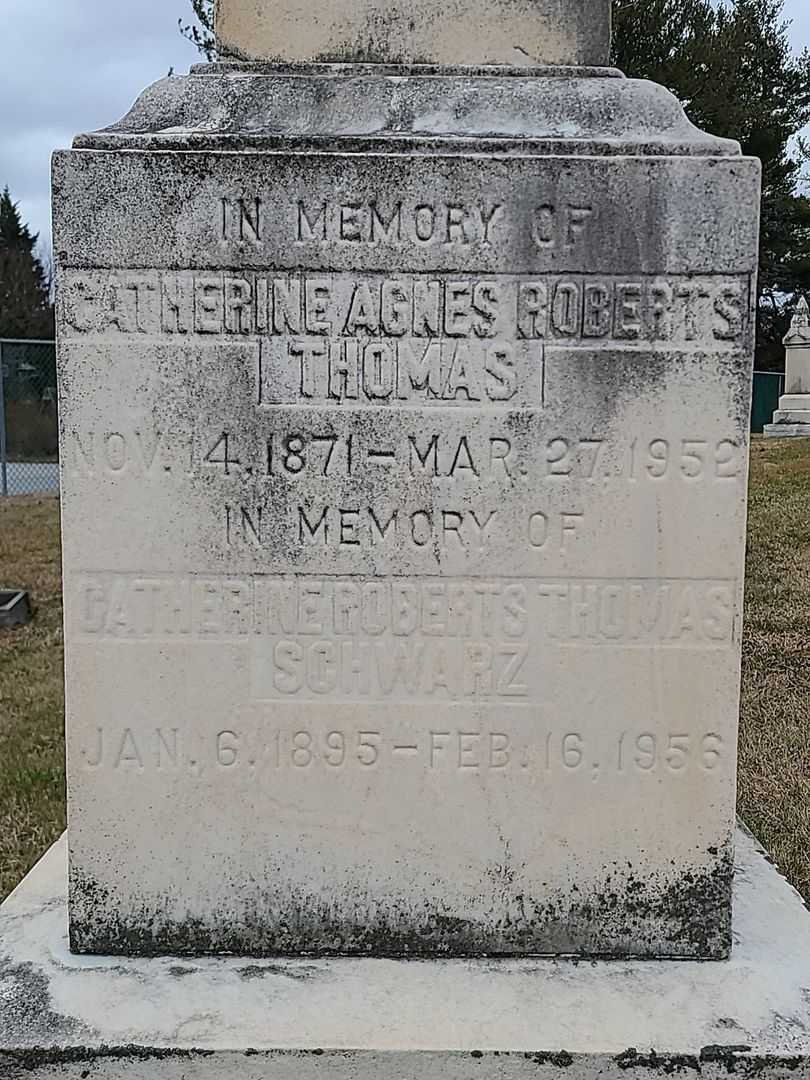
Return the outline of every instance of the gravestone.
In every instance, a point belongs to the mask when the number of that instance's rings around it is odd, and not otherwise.
[[[58,262],[70,813],[71,946],[79,953],[421,956],[560,955],[723,958],[729,954],[746,487],[759,167],[734,144],[697,132],[669,92],[607,69],[212,65],[156,84],[120,123],[55,156],[55,246]],[[318,10],[290,27],[284,4],[221,4],[222,31],[283,61],[300,58],[300,40],[376,41],[375,8],[340,9],[341,33]],[[540,61],[606,61],[610,4],[540,5]],[[452,6],[434,17],[459,29],[459,54],[437,47],[426,59],[492,60]],[[430,22],[417,4],[414,31],[379,49],[380,59],[419,58]],[[516,40],[529,6],[505,6]],[[335,60],[354,57],[349,45],[314,50]]]
[[[378,5],[219,2],[224,51],[248,60],[202,66],[152,86],[118,125],[80,138],[54,161],[64,524],[70,879],[67,896],[64,845],[56,845],[0,910],[0,1075],[38,1080],[355,1080],[366,1077],[462,1080],[483,1070],[501,1080],[641,1080],[685,1070],[716,1080],[733,1072],[780,1080],[810,1067],[809,914],[750,836],[738,829],[733,958],[729,955],[744,521],[759,171],[733,144],[697,132],[668,92],[597,65],[607,62],[609,2]],[[609,958],[611,963],[570,964],[561,954]]]
[[[785,393],[780,397],[779,406],[771,425],[765,425],[764,434],[768,437],[810,437],[810,308],[806,298],[802,296],[793,317],[791,326],[784,340],[786,352]]]

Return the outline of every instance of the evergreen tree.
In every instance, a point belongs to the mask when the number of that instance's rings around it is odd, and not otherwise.
[[[35,251],[38,239],[22,221],[17,204],[13,202],[7,186],[0,197],[0,338],[52,338],[54,334],[53,308],[50,299],[50,279]]]
[[[215,59],[214,21],[214,0],[190,0],[197,23],[186,24],[183,20],[179,20],[180,33],[194,44],[205,56],[207,60],[211,61]]]

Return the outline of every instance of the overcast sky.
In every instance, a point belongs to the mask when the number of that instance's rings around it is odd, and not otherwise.
[[[0,0],[0,188],[8,184],[27,221],[45,237],[49,235],[49,157],[53,148],[68,147],[74,134],[108,125],[125,113],[140,90],[173,67],[181,72],[197,59],[195,50],[177,32],[178,19],[190,15],[189,0]],[[786,12],[793,21],[793,38],[797,48],[810,45],[810,1],[787,0]]]

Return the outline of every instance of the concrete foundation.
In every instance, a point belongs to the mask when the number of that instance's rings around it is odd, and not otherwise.
[[[65,842],[56,845],[0,909],[0,1078],[7,1080],[195,1080],[366,1080],[540,1080],[544,1077],[639,1079],[654,1075],[810,1078],[810,916],[797,893],[785,882],[749,834],[738,833],[733,959],[712,963],[689,961],[456,960],[417,962],[364,959],[286,960],[208,959],[131,959],[72,956],[67,947]]]

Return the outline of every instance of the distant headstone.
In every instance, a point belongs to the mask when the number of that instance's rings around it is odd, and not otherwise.
[[[666,90],[603,70],[214,65],[156,84],[118,125],[55,157],[55,247],[58,259],[70,810],[70,920],[74,951],[113,953],[349,954],[422,957],[539,954],[719,958],[730,952],[732,852],[759,169],[736,145],[698,133]],[[595,63],[606,56],[609,3],[416,5],[407,21],[401,4],[303,8],[222,0],[218,36],[231,53],[274,60],[508,62]]]
[[[765,427],[764,434],[770,437],[810,437],[810,308],[806,298],[801,296],[793,317],[790,329],[784,340],[786,351],[785,393],[780,399],[778,411],[774,415],[773,424]]]

